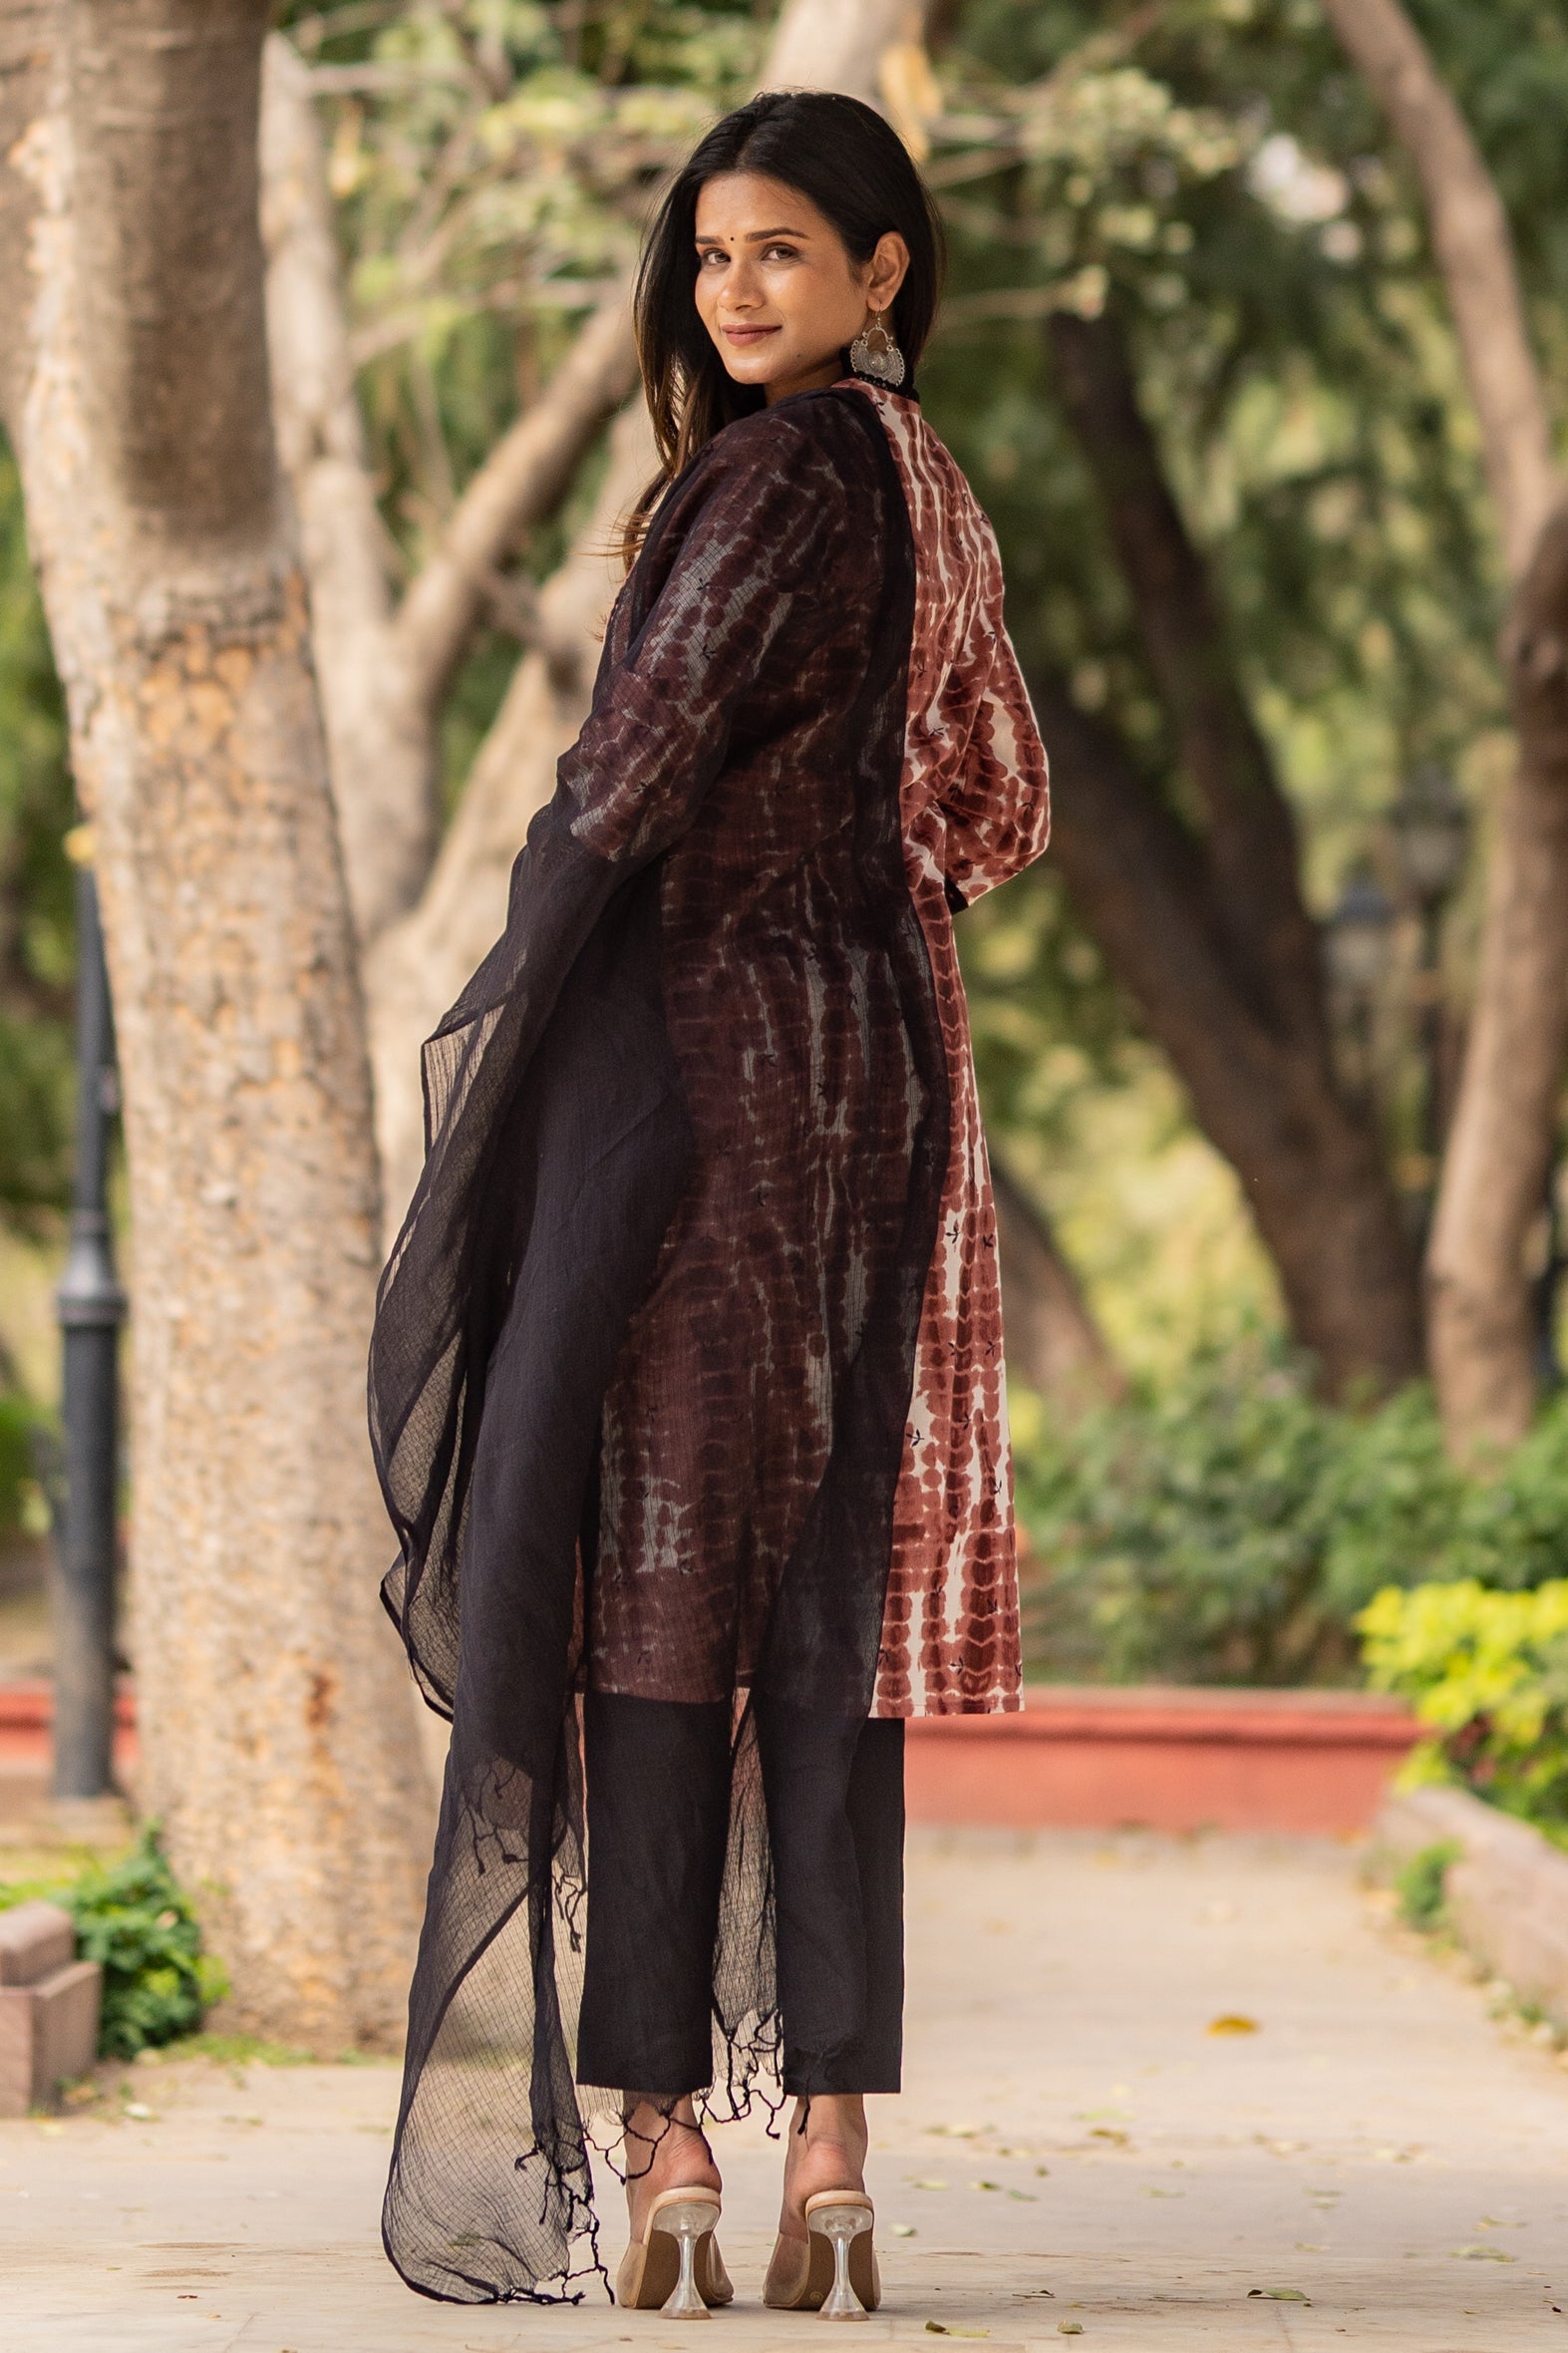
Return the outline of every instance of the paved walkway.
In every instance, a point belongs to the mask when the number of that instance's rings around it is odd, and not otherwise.
[[[1568,2343],[1568,2073],[1555,2055],[1491,2021],[1483,1991],[1381,1922],[1355,1885],[1355,1856],[1329,1845],[1052,1835],[1031,1839],[922,1834],[911,1849],[908,2094],[876,2105],[874,2167],[888,2299],[863,2341],[974,2335],[996,2353],[1057,2344],[1063,2334],[1137,2353],[1355,2346],[1407,2353],[1492,2353]],[[574,2311],[438,2306],[409,2295],[381,2260],[375,2226],[397,2076],[389,2066],[234,2070],[192,2063],[132,2071],[125,2113],[0,2125],[0,2353],[498,2353],[499,2348],[680,2347],[692,2329],[590,2303]],[[711,2345],[748,2353],[809,2340],[817,2320],[766,2315],[755,2299],[771,2238],[778,2157],[757,2131],[741,2127],[718,2143],[728,2180],[725,2250],[743,2302],[714,2321]],[[1210,2032],[1220,2017],[1254,2022],[1256,2031]]]

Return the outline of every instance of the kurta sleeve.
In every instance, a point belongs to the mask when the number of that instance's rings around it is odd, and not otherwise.
[[[845,528],[845,493],[831,454],[812,431],[809,407],[794,416],[745,418],[726,430],[671,511],[659,517],[643,559],[657,584],[639,596],[633,579],[629,638],[612,630],[589,719],[558,767],[558,795],[576,842],[630,870],[665,851],[687,831],[726,757],[738,718],[784,632],[797,638],[801,603],[834,575],[833,553]],[[830,597],[817,617],[823,629],[833,625]]]
[[[952,787],[941,797],[946,824],[945,869],[950,901],[964,907],[1035,860],[1046,847],[1050,829],[1049,765],[1015,653],[1002,620],[999,562],[992,593],[985,600],[986,671],[965,753]]]

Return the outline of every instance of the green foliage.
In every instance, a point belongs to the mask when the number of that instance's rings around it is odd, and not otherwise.
[[[32,1516],[37,1497],[33,1447],[40,1416],[22,1396],[0,1390],[0,1539],[24,1530],[33,1534]]]
[[[49,1891],[74,1917],[81,1956],[102,1962],[105,1974],[100,2049],[102,2056],[129,2059],[142,2050],[194,2034],[208,2009],[228,1989],[222,1965],[204,1952],[194,1907],[169,1870],[155,1828],[147,1831],[130,1856],[110,1866],[92,1865],[66,1887]]]
[[[1338,1667],[1333,1624],[1321,1606],[1323,1532],[1314,1506],[1331,1458],[1326,1418],[1292,1368],[1269,1353],[1206,1359],[1182,1383],[1129,1405],[1110,1407],[1047,1441],[1019,1464],[1019,1503],[1048,1577],[1030,1612],[1034,1664],[1057,1676],[1087,1674],[1116,1681],[1158,1678],[1272,1683],[1307,1680]]]
[[[1444,1911],[1447,1870],[1463,1849],[1456,1841],[1435,1842],[1417,1851],[1397,1873],[1394,1882],[1402,1917],[1407,1925],[1427,1932],[1439,1925]]]
[[[1446,1461],[1430,1393],[1417,1385],[1365,1414],[1326,1405],[1312,1393],[1305,1368],[1275,1347],[1259,1343],[1201,1356],[1185,1377],[1060,1431],[1048,1428],[1018,1456],[1019,1506],[1043,1571],[1028,1603],[1031,1668],[1054,1678],[1160,1679],[1272,1684],[1355,1679],[1357,1616],[1381,1590],[1448,1577],[1503,1591],[1543,1585],[1568,1559],[1568,1400],[1553,1401],[1526,1442],[1489,1478],[1466,1477]]]
[[[1437,1779],[1455,1783],[1568,1841],[1568,1579],[1556,1578],[1528,1591],[1498,1592],[1469,1577],[1405,1589],[1383,1588],[1356,1617],[1372,1687],[1406,1696],[1430,1735],[1414,1751],[1406,1772],[1414,1781]]]
[[[71,981],[74,969],[73,883],[62,843],[73,814],[63,709],[26,544],[17,477],[9,455],[0,444],[0,1219],[31,1232],[47,1225],[67,1199],[72,1103]]]

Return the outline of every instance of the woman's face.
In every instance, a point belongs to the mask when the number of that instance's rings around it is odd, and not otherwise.
[[[768,404],[794,393],[833,383],[841,373],[841,354],[866,324],[870,311],[888,309],[910,262],[907,245],[895,231],[884,232],[867,264],[854,263],[837,229],[804,196],[776,179],[740,170],[709,179],[699,193],[696,215],[697,272],[695,294],[699,313],[733,380],[763,389]]]

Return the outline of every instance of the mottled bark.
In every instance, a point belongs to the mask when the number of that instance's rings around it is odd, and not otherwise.
[[[1056,1407],[1072,1415],[1124,1394],[1126,1385],[1043,1210],[992,1156],[992,1169],[1009,1369]]]
[[[1515,594],[1502,640],[1520,756],[1496,815],[1475,998],[1456,1109],[1450,1128],[1427,1264],[1430,1348],[1445,1430],[1460,1455],[1482,1454],[1514,1444],[1528,1428],[1536,1398],[1534,1301],[1526,1267],[1526,1241],[1540,1213],[1554,1152],[1568,1048],[1568,506],[1541,532],[1534,561]]]
[[[1324,0],[1330,23],[1370,86],[1414,165],[1481,434],[1482,455],[1514,595],[1501,643],[1518,737],[1518,770],[1497,811],[1476,996],[1435,1210],[1427,1270],[1430,1351],[1447,1442],[1461,1458],[1510,1446],[1525,1434],[1535,1403],[1534,1350],[1526,1247],[1556,1144],[1568,1036],[1568,994],[1563,943],[1568,936],[1568,765],[1564,751],[1564,650],[1568,624],[1563,478],[1553,462],[1548,394],[1531,344],[1505,209],[1475,141],[1420,36],[1397,0]]]
[[[256,107],[265,0],[62,0],[48,20],[55,69],[50,100],[7,154],[32,210],[10,426],[71,725],[73,763],[94,834],[124,1076],[135,1258],[133,1551],[144,1798],[231,1970],[236,2021],[322,2050],[398,2037],[417,1912],[427,1802],[406,1675],[375,1598],[384,1546],[362,1419],[362,1370],[380,1236],[363,1022],[309,652],[304,583],[277,487],[267,386],[256,175]]]
[[[1047,327],[1065,408],[1097,485],[1180,764],[1204,811],[1202,835],[1190,832],[1147,786],[1111,727],[1075,711],[1054,687],[1055,727],[1042,721],[1058,775],[1056,848],[1083,914],[1186,1083],[1203,1131],[1236,1168],[1261,1237],[1277,1265],[1294,1334],[1315,1355],[1332,1390],[1369,1379],[1392,1385],[1420,1369],[1417,1273],[1375,1134],[1335,1083],[1316,931],[1301,896],[1295,823],[1241,685],[1209,569],[1186,528],[1137,397],[1120,325],[1109,312],[1095,322],[1060,314]]]
[[[29,241],[37,208],[36,192],[18,167],[17,146],[46,105],[53,60],[54,0],[5,0],[0,7],[0,315],[8,324],[0,338],[0,403],[7,418],[11,418],[26,382],[28,365],[26,340],[13,330],[31,301]]]

